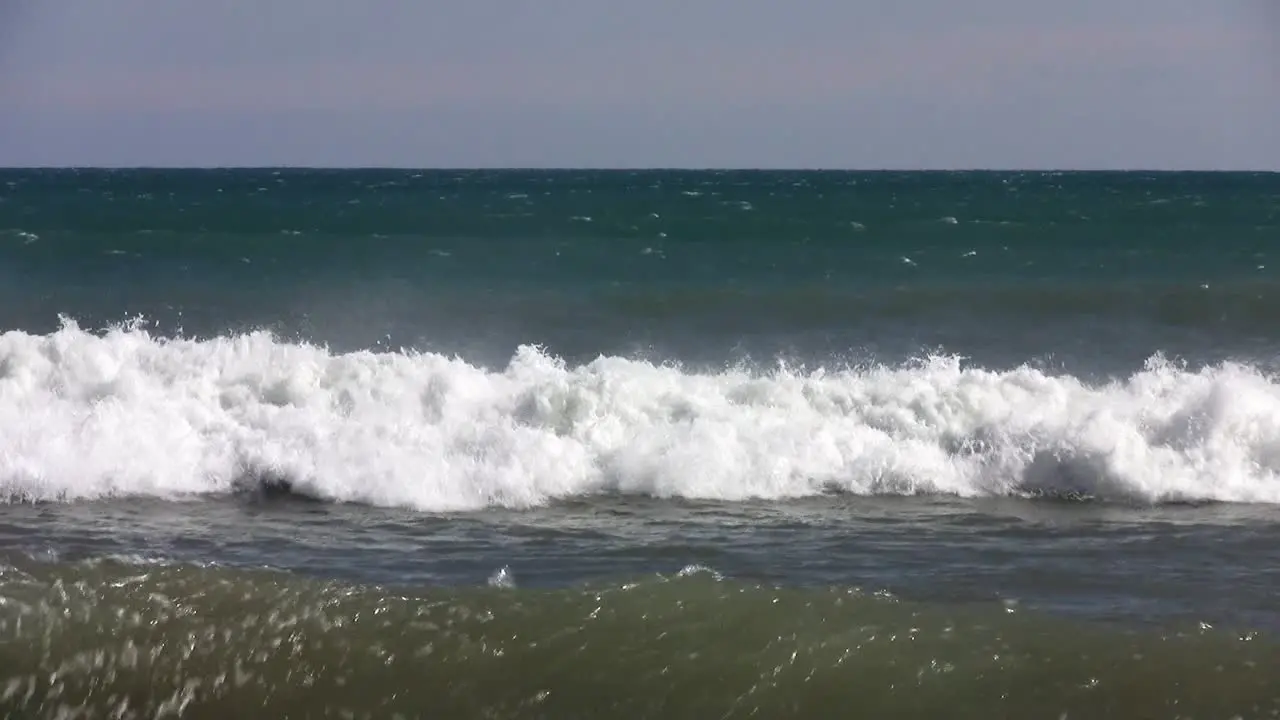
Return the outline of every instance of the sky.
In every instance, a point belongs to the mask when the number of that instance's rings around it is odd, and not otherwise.
[[[1280,2],[1273,0],[663,0],[624,3],[601,0],[110,0],[0,0],[0,166],[762,167],[767,168],[1280,169]]]

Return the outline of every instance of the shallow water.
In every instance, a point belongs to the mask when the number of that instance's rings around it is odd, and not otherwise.
[[[182,709],[182,717],[216,717],[229,712],[290,716],[595,717],[604,712],[627,717],[818,717],[834,712],[904,717],[1104,717],[1269,716],[1280,709],[1276,643],[1277,531],[1269,513],[1247,507],[1122,508],[1046,501],[820,500],[768,505],[666,503],[607,499],[533,511],[437,516],[276,498],[164,503],[123,501],[5,508],[1,527],[8,550],[0,580],[1,707],[23,715],[97,717],[111,709],[133,718]]]

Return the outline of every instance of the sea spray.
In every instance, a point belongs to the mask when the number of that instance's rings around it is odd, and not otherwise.
[[[834,492],[858,495],[1065,496],[1132,502],[1280,502],[1280,382],[1250,365],[1226,363],[1191,371],[1156,356],[1137,372],[1101,384],[1029,367],[993,372],[952,357],[929,357],[897,366],[697,372],[621,357],[604,357],[573,367],[533,346],[522,346],[504,369],[487,369],[436,353],[365,351],[343,354],[254,332],[201,340],[154,337],[137,324],[91,334],[69,320],[48,336],[13,331],[0,335],[0,491],[10,500],[53,501],[128,495],[169,497],[229,493],[266,486],[323,500],[441,511],[530,506],[599,493],[724,500],[794,498]]]

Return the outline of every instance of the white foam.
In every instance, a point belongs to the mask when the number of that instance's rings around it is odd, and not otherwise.
[[[15,331],[0,335],[0,495],[31,500],[68,500],[118,495],[175,496],[231,492],[256,478],[284,479],[297,491],[321,499],[438,510],[531,506],[570,496],[609,493],[732,500],[800,497],[836,490],[858,494],[950,493],[966,496],[1077,492],[1115,500],[1280,502],[1280,383],[1250,367],[1228,364],[1191,373],[1157,359],[1122,381],[1100,387],[1026,368],[1002,373],[967,367],[954,358],[933,358],[912,366],[840,371],[700,374],[610,356],[573,369],[531,347],[522,347],[502,372],[490,372],[441,355],[367,352],[341,355],[255,333],[206,341],[157,339],[135,327],[94,335],[70,322],[45,337]]]

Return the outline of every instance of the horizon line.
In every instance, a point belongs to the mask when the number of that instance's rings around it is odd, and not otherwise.
[[[438,172],[746,172],[919,173],[1136,173],[1161,174],[1193,173],[1280,174],[1279,168],[1243,168],[1079,167],[1012,167],[984,166],[962,167],[867,167],[801,166],[590,166],[515,165],[507,166],[488,165],[464,166],[356,165],[263,164],[195,165],[161,164],[58,164],[8,165],[0,164],[0,172],[13,171],[87,170],[92,171],[212,171],[238,170],[267,171],[355,171]]]

